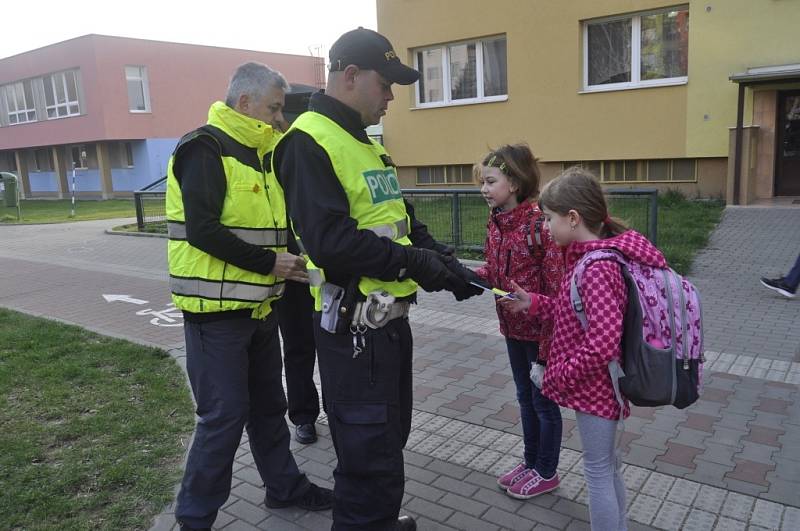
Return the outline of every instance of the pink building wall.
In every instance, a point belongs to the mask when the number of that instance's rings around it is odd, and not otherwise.
[[[324,78],[322,59],[312,57],[94,35],[87,35],[0,60],[0,85],[71,68],[79,68],[83,90],[82,115],[0,128],[0,150],[107,140],[158,138],[177,138],[205,122],[208,108],[213,101],[224,99],[228,81],[236,66],[248,61],[261,62],[283,73],[289,82],[318,86]],[[151,113],[129,113],[125,65],[142,65],[147,67]]]

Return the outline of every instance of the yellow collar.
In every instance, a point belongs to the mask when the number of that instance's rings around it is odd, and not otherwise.
[[[271,151],[281,134],[263,121],[249,117],[233,109],[221,101],[217,101],[210,107],[208,115],[208,124],[220,128],[238,142],[248,147],[257,149],[259,157]]]

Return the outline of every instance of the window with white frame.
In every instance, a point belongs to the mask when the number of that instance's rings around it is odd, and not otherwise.
[[[416,107],[437,106],[507,100],[507,69],[506,36],[485,39],[454,43],[415,50],[414,55],[415,66],[421,73],[416,92]]]
[[[145,66],[126,66],[125,71],[130,112],[150,112],[150,105],[149,90],[147,78],[147,71]]]
[[[626,16],[587,21],[583,23],[584,91],[598,91],[686,83],[688,67],[689,6],[664,9]]]
[[[472,165],[448,165],[444,166],[429,166],[417,167],[417,174],[416,183],[419,185],[442,184],[458,184],[473,183]]]
[[[45,107],[48,119],[53,119],[71,116],[75,116],[80,114],[80,107],[78,95],[78,70],[70,70],[46,75],[42,78],[43,80],[45,99]]]
[[[5,86],[5,95],[8,114],[8,123],[11,125],[36,121],[36,115],[32,84],[32,80],[26,80],[14,83]]]

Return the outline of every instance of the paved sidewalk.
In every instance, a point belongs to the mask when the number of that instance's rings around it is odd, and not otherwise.
[[[699,255],[692,278],[700,287],[704,302],[709,353],[705,393],[699,402],[686,410],[637,408],[625,425],[625,473],[631,529],[800,529],[800,411],[800,365],[796,356],[800,340],[800,301],[784,301],[757,285],[758,275],[780,273],[792,263],[800,246],[800,210],[728,209],[709,249]],[[498,331],[491,299],[482,296],[459,304],[448,294],[423,294],[411,315],[415,337],[413,429],[407,448],[405,513],[416,515],[421,529],[589,529],[578,436],[572,412],[564,410],[565,430],[559,469],[563,484],[556,492],[525,502],[510,499],[495,487],[495,474],[519,461],[522,450],[517,406],[503,340]],[[104,235],[108,221],[72,224],[69,231],[32,227],[0,227],[4,246],[0,251],[0,305],[80,324],[101,332],[161,346],[183,364],[182,329],[153,316],[167,304],[164,241]],[[245,439],[237,456],[232,495],[218,518],[216,529],[328,529],[331,512],[318,514],[290,509],[270,511],[262,506],[263,490]],[[314,481],[330,486],[335,457],[323,416],[318,443],[304,447],[292,443],[299,465]],[[125,294],[150,302],[144,305],[102,300],[101,293]],[[769,337],[751,343],[754,306]],[[172,529],[175,523],[169,507],[156,521],[153,530]]]

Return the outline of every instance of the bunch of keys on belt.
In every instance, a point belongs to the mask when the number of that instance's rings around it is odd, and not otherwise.
[[[499,289],[500,288],[489,287],[477,282],[470,282],[471,285],[478,287],[493,294],[498,297],[513,300],[519,300],[516,294]]]

